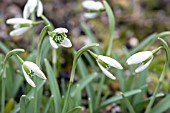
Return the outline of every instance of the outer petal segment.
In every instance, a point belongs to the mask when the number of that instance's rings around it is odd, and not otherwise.
[[[10,32],[10,36],[17,36],[21,35],[30,29],[32,27],[25,27],[21,28],[18,28]]]
[[[141,72],[142,71],[147,68],[153,59],[153,56],[146,64],[142,63],[135,71],[137,73]]]
[[[34,82],[30,79],[29,75],[27,75],[22,65],[22,70],[24,74],[24,76],[26,80],[32,87],[36,87]]]
[[[153,56],[152,52],[150,51],[142,51],[144,52],[139,52],[133,55],[129,58],[126,60],[128,61],[126,61],[128,65],[141,63],[146,60],[150,57]]]
[[[58,46],[54,40],[53,41],[52,37],[49,37],[50,43],[52,47],[57,49],[58,47]]]
[[[100,55],[99,54],[98,58],[109,65],[110,66],[114,67],[118,69],[123,69],[123,68],[119,62],[118,62],[114,59],[106,56]]]
[[[55,28],[57,29],[53,30],[53,32],[64,33],[62,32],[67,33],[68,33],[68,29],[64,28]]]
[[[117,79],[114,77],[116,76],[113,76],[107,69],[106,71],[106,67],[105,69],[97,60],[97,63],[101,69],[102,71],[105,75],[113,80]]]
[[[25,65],[28,69],[33,71],[35,74],[36,75],[41,78],[43,79],[47,79],[46,78],[44,74],[40,69],[35,63],[29,61],[25,61],[23,65]]]
[[[63,43],[62,41],[60,45],[64,46],[65,47],[72,47],[72,45],[71,41],[67,38],[65,37],[63,41]]]
[[[41,1],[40,0],[37,8],[37,16],[40,17],[42,15],[43,11],[43,6]]]

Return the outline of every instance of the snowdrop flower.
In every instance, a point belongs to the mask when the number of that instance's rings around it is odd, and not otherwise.
[[[37,16],[40,17],[43,12],[43,6],[41,1],[39,0],[28,0],[24,8],[23,13],[23,17],[27,19],[34,10],[37,9]]]
[[[33,21],[29,20],[30,19],[18,18],[12,18],[10,19],[9,19],[5,22],[8,24],[10,24],[14,26],[14,30],[10,32],[10,36],[17,36],[21,35],[30,29],[31,29],[32,25],[33,25]]]
[[[142,71],[147,68],[153,59],[153,51],[142,51],[144,52],[139,52],[133,55],[129,58],[128,58],[126,62],[127,62],[128,65],[137,64],[141,63],[140,64],[140,66],[134,71],[137,73],[138,73]]]
[[[68,33],[68,30],[65,28],[57,28],[51,32],[49,31],[48,33],[50,37],[49,36],[50,44],[51,44],[53,48],[58,48],[59,44],[60,45],[64,47],[68,47],[67,48],[72,46],[72,43],[71,42],[67,37],[66,33]]]
[[[45,80],[46,80],[46,78],[44,74],[36,64],[32,62],[26,61],[25,60],[22,66],[22,70],[24,74],[24,76],[26,80],[32,87],[36,87],[35,83],[34,83],[30,77],[30,76],[34,76],[32,75],[34,74],[39,77]]]
[[[93,13],[86,12],[82,14],[84,15],[83,16],[88,19],[94,18],[98,16],[98,13],[93,12]]]
[[[105,10],[104,9],[104,7],[102,3],[98,1],[87,0],[82,2],[82,6],[91,12],[96,12]]]
[[[102,71],[105,75],[113,80],[114,80],[117,78],[111,74],[108,70],[109,68],[114,67],[118,69],[123,69],[123,68],[119,62],[112,58],[105,56],[101,55],[97,55],[94,53],[90,51],[88,52],[96,59],[97,63],[101,69]]]

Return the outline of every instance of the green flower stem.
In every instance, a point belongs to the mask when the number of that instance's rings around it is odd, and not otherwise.
[[[35,41],[35,27],[33,25],[32,30],[32,48],[31,46],[32,51],[34,51]],[[31,15],[31,19],[34,23],[35,20],[35,9]]]
[[[1,113],[4,113],[5,101],[5,94],[6,80],[6,65],[9,58],[14,55],[21,52],[24,52],[24,49],[15,49],[7,53],[6,57],[5,58],[3,63],[2,76],[2,86],[1,99]]]
[[[152,106],[155,100],[157,94],[159,90],[163,80],[165,76],[165,74],[168,69],[169,64],[170,60],[170,50],[168,44],[163,40],[164,39],[158,38],[162,43],[163,46],[166,53],[166,59],[165,63],[164,68],[161,74],[157,85],[153,95],[145,112],[146,113],[150,113],[151,109]]]
[[[88,51],[96,60],[98,57],[98,55],[89,50]]]
[[[46,25],[42,30],[40,34],[40,36],[38,46],[37,55],[36,60],[36,64],[40,67],[42,66],[40,64],[41,60],[41,56],[42,52],[41,54],[42,49],[41,51],[42,47],[42,45],[45,38],[45,36],[47,32],[47,31],[50,27],[50,25]]]
[[[74,79],[75,73],[77,62],[80,56],[85,52],[92,47],[98,46],[100,45],[96,43],[92,43],[92,44],[85,46],[79,50],[76,54],[74,58],[73,63],[71,74],[70,80],[67,93],[63,108],[62,113],[66,113],[67,112],[68,100],[69,100],[71,87],[73,83]]]
[[[89,110],[88,108],[89,112],[89,113],[93,113],[92,102],[91,103],[91,98],[88,98],[88,106]]]
[[[152,51],[152,53],[153,55],[157,53],[159,50],[163,48],[163,46],[161,46],[157,48]]]
[[[108,44],[106,55],[109,56],[110,56],[112,47],[112,44],[114,39],[113,35],[115,28],[115,18],[111,8],[107,2],[108,1],[104,0],[103,3],[105,7],[105,9],[109,19],[109,29],[110,35],[108,41],[109,41]],[[99,101],[101,96],[102,90],[102,88],[101,88],[103,85],[105,80],[105,76],[102,76],[101,81],[100,79],[100,84],[99,85],[100,89],[98,90],[95,104],[95,108],[99,107],[98,106]]]
[[[98,91],[97,94],[97,95],[95,103],[95,109],[98,108],[99,104],[98,106],[102,92],[102,88],[106,77],[105,76],[104,74],[101,78]]]
[[[108,46],[106,55],[109,56],[110,56],[112,47],[112,45],[114,38],[113,34],[115,29],[115,18],[111,8],[107,2],[108,1],[104,0],[103,3],[105,7],[107,15],[108,15],[109,21],[109,29],[110,35],[108,40],[109,42],[108,41]]]
[[[50,27],[50,25],[46,25],[42,30],[40,34],[40,37],[38,45],[37,55],[36,59],[36,63],[41,69],[40,61],[41,63],[41,53],[42,55],[41,51],[43,42],[45,38],[45,36],[47,32],[47,31]],[[37,87],[35,87],[34,94],[34,99],[35,99],[34,103],[35,101],[34,106],[34,113],[38,113],[36,112],[40,110],[37,109],[38,107],[37,108],[38,104],[38,92],[39,92]],[[35,77],[35,82],[37,85],[38,82],[37,77]]]
[[[19,55],[15,54],[16,58],[17,57],[21,64],[25,63],[24,62],[23,60]]]
[[[57,51],[58,50],[54,49],[52,51],[52,56],[53,66],[54,72],[56,75],[57,69],[56,71],[57,59]],[[50,26],[49,30],[52,31],[54,30],[54,27],[52,23],[42,14],[40,17],[42,18],[46,25],[50,25]]]
[[[51,26],[50,29],[51,31],[54,30],[54,27],[52,23],[42,14],[40,17],[42,18],[46,25],[50,25]]]

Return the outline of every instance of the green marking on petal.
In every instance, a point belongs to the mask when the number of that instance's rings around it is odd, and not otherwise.
[[[30,76],[32,76],[33,73],[35,73],[31,70],[29,70],[23,63],[23,67],[26,73]]]
[[[109,70],[109,69],[111,66],[104,62],[100,59],[97,59],[97,60],[102,66],[108,70]]]

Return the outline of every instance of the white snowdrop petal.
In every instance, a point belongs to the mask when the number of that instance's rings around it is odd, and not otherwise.
[[[38,66],[34,63],[29,61],[25,61],[23,64],[30,70],[33,70],[31,71],[36,72],[38,70],[40,70]]]
[[[65,47],[72,47],[72,45],[71,41],[67,38],[65,37],[63,41],[63,43],[62,41],[60,45],[64,46]]]
[[[21,28],[18,28],[10,32],[10,36],[17,36],[21,35],[30,29],[32,27],[25,27]]]
[[[53,41],[52,37],[49,37],[50,43],[52,47],[57,49],[58,47],[58,46],[54,40]]]
[[[153,56],[146,64],[142,63],[135,71],[137,73],[141,72],[142,71],[148,67],[151,62],[153,58]]]
[[[32,87],[36,87],[34,81],[33,83],[32,79],[30,79],[29,75],[27,75],[22,65],[22,70],[24,74],[24,76],[26,80]]]
[[[118,69],[123,69],[123,68],[119,62],[112,58],[105,56],[102,55],[98,55],[98,59],[102,60],[104,62],[110,66],[114,67]]]
[[[46,78],[44,74],[40,69],[37,64],[34,63],[29,61],[25,61],[24,64],[28,69],[33,71],[34,73],[34,74],[43,79],[47,79]]]
[[[83,16],[88,19],[94,18],[98,16],[98,13],[91,13],[85,12],[87,13],[83,13]]]
[[[30,15],[30,11],[28,5],[26,4],[23,11],[23,18],[27,19]]]
[[[139,52],[133,55],[126,60],[128,61],[126,61],[128,65],[141,63],[150,57],[153,56],[152,52],[150,51],[142,51],[144,52]]]
[[[62,32],[67,33],[68,33],[68,29],[64,28],[55,28],[57,29],[53,30],[53,32],[64,33]]]
[[[103,4],[101,2],[97,1],[85,0],[87,1],[83,1],[82,4],[83,7],[90,10],[99,10],[104,8]]]
[[[9,19],[5,22],[8,24],[32,24],[32,21],[28,19],[20,18],[13,18]]]
[[[117,78],[114,76],[105,68],[97,61],[97,63],[101,69],[102,71],[105,75],[113,80],[115,80]]]
[[[31,13],[34,11],[37,5],[37,0],[28,0],[27,4]]]
[[[36,73],[34,74],[41,78],[45,80],[47,79],[42,71],[40,69],[38,70],[37,70],[33,73]]]
[[[16,29],[20,28],[20,25],[18,24],[16,24],[12,26],[14,27],[12,28]]]
[[[38,5],[37,12],[37,16],[40,17],[42,15],[43,11],[43,6],[41,1],[40,0]]]

